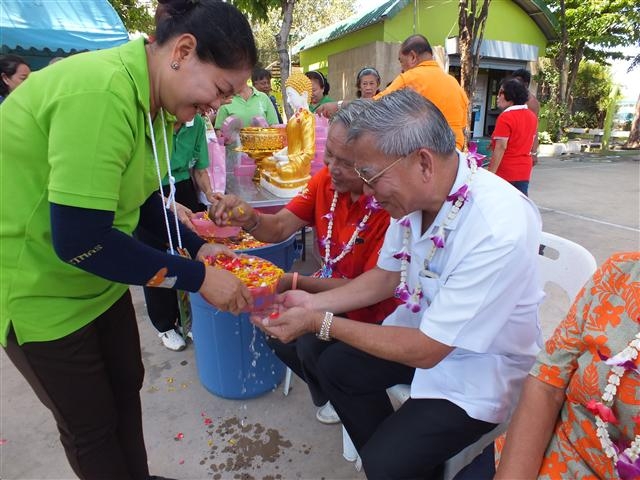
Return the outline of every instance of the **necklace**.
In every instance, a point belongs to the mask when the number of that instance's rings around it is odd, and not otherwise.
[[[615,444],[611,439],[607,428],[609,423],[619,423],[611,408],[615,397],[620,380],[627,370],[632,371],[638,371],[634,362],[640,351],[640,333],[637,333],[628,346],[619,353],[609,358],[598,352],[601,359],[605,361],[611,368],[606,387],[600,401],[590,400],[585,407],[595,415],[596,432],[606,456],[614,462],[618,476],[623,480],[637,478],[640,467],[637,463],[640,457],[640,435],[636,435],[633,441],[623,451],[624,445],[619,439]]]
[[[468,198],[472,181],[478,167],[476,160],[470,156],[466,159],[470,169],[470,173],[466,181],[458,190],[447,197],[445,201],[453,203],[445,219],[438,229],[435,235],[431,236],[432,246],[424,261],[424,268],[419,274],[431,278],[435,278],[439,276],[430,270],[430,264],[437,250],[445,247],[445,229],[456,217]],[[401,259],[400,282],[396,288],[394,294],[396,298],[400,299],[411,312],[416,313],[421,309],[420,302],[424,296],[419,282],[412,291],[409,287],[407,281],[407,272],[411,257],[409,250],[409,241],[411,230],[409,218],[405,216],[399,223],[404,229],[402,249],[393,256],[397,259]]]
[[[366,208],[366,213],[356,227],[350,239],[339,254],[335,258],[330,258],[331,242],[334,218],[334,214],[339,194],[335,190],[329,212],[322,217],[328,219],[327,235],[321,241],[324,247],[324,254],[323,263],[318,276],[321,278],[332,278],[333,266],[343,259],[352,250],[359,235],[365,228],[367,222],[372,214],[380,208],[373,196],[368,198]]]

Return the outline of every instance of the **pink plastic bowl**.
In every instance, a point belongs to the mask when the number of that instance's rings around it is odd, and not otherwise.
[[[195,227],[198,234],[203,237],[225,238],[237,236],[240,233],[241,227],[237,226],[218,226],[210,220],[203,218],[205,212],[198,212],[191,219],[191,221]]]

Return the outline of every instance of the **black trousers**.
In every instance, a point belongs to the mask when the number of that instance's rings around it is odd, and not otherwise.
[[[411,367],[372,356],[342,343],[336,343],[319,358],[317,373],[320,385],[339,415],[362,459],[364,469],[369,480],[384,479],[427,479],[439,477],[443,463],[497,425],[468,417],[464,410],[451,402],[443,399],[409,399],[395,413],[385,389],[399,383],[404,384],[411,383],[415,370]]]
[[[328,397],[323,392],[317,377],[317,366],[320,356],[338,342],[329,342],[318,339],[315,334],[306,334],[293,341],[286,344],[274,338],[267,337],[267,343],[274,351],[279,358],[298,376],[305,381],[309,389],[313,403],[317,406],[322,406],[328,401]]]
[[[144,295],[148,314],[152,323],[158,332],[165,332],[169,330],[174,329],[179,322],[179,309],[177,293],[174,289],[143,287]],[[204,210],[204,206],[198,202],[196,190],[190,178],[176,183],[176,200],[190,209],[195,212]],[[147,245],[165,252],[168,248],[168,242],[166,238],[161,238],[140,227],[135,232],[136,238]],[[164,194],[169,195],[169,187],[163,187]]]
[[[82,479],[147,480],[149,476],[142,426],[140,392],[144,375],[136,317],[128,290],[114,305],[88,325],[65,337],[52,341],[18,344],[13,329],[9,331],[6,350],[8,356],[30,385],[40,400],[54,415],[67,458],[76,475]]]

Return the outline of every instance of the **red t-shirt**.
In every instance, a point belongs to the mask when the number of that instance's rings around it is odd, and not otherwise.
[[[504,110],[498,117],[492,136],[492,150],[495,145],[495,140],[499,138],[507,140],[507,146],[496,174],[507,181],[529,181],[533,164],[531,154],[534,138],[537,133],[537,116],[524,105],[515,105]]]
[[[325,217],[329,213],[335,191],[326,165],[313,176],[305,188],[284,207],[315,228],[320,253],[324,258],[324,247],[320,245],[321,241],[327,234],[329,220]],[[332,278],[347,278],[351,279],[376,266],[378,257],[390,219],[389,214],[382,208],[370,215],[365,228],[360,234],[352,250],[333,267]],[[348,192],[339,194],[334,213],[330,253],[330,258],[337,257],[349,241],[354,231],[365,215],[368,196],[362,195],[355,203]],[[379,323],[401,303],[394,297],[374,305],[346,313],[347,318],[368,323]]]

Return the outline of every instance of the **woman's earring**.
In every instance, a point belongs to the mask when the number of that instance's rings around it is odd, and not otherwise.
[[[171,63],[170,67],[174,70],[179,70],[180,66],[180,64],[176,61],[175,61]]]

